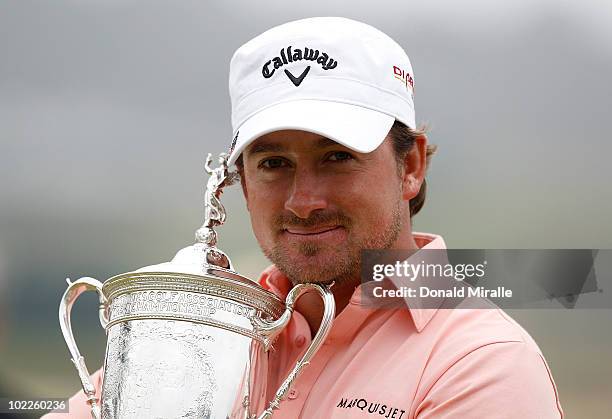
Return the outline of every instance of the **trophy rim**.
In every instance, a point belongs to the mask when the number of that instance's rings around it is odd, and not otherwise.
[[[215,266],[207,266],[203,272],[198,274],[173,271],[139,271],[120,274],[107,279],[102,286],[102,291],[110,305],[117,296],[136,291],[155,290],[166,290],[190,292],[210,295],[235,301],[259,310],[275,319],[281,316],[285,310],[285,303],[273,293],[265,289],[253,281],[233,271]]]

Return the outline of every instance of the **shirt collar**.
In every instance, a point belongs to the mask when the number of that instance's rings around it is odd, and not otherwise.
[[[292,286],[288,278],[274,265],[271,265],[262,272],[259,281],[262,287],[276,294],[279,298],[284,299],[290,290]],[[439,309],[439,304],[434,308],[424,308],[419,299],[410,299],[406,298],[404,301],[410,313],[414,324],[418,332],[421,332]],[[447,248],[443,238],[439,235],[429,233],[413,232],[413,237],[419,249],[431,249],[444,250]],[[361,305],[361,284],[355,290],[351,298],[351,303]],[[410,258],[417,257],[421,259],[425,256],[438,252],[421,253],[417,250]],[[439,300],[441,305],[442,299]]]

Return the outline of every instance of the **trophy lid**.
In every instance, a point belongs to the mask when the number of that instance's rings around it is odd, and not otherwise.
[[[210,277],[211,276],[236,281],[250,287],[255,287],[264,290],[257,282],[237,273],[234,270],[210,264],[207,258],[207,253],[208,247],[200,243],[185,247],[178,251],[171,261],[143,267],[133,271],[129,274],[144,273],[173,273],[193,275]]]
[[[198,243],[185,247],[179,250],[173,258],[169,262],[165,262],[153,265],[146,266],[138,269],[132,272],[173,272],[200,275],[206,275],[212,267],[219,268],[208,264],[206,260],[203,247]],[[254,282],[228,269],[224,269],[252,283]]]

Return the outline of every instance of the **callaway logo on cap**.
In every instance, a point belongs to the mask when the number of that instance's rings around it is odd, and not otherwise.
[[[339,17],[317,17],[290,22],[270,29],[240,47],[234,54],[230,63],[229,86],[232,108],[233,142],[228,163],[232,164],[250,143],[264,134],[283,129],[295,129],[309,131],[325,136],[358,152],[371,152],[381,144],[396,119],[415,129],[415,120],[413,96],[414,78],[410,61],[403,48],[381,31],[361,22]]]
[[[280,68],[284,65],[302,60],[313,61],[321,65],[321,69],[328,70],[336,68],[338,62],[328,56],[328,54],[315,49],[305,47],[303,50],[298,48],[293,49],[289,46],[285,49],[281,49],[279,56],[267,61],[262,68],[262,74],[264,78],[269,78],[273,76],[276,70]],[[284,72],[296,87],[299,86],[310,69],[310,65],[308,65],[297,78],[289,70],[285,69]]]

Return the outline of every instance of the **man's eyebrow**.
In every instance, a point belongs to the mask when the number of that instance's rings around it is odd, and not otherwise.
[[[315,144],[315,148],[322,148],[341,145],[335,141],[329,138],[325,137],[321,137]]]
[[[287,150],[286,146],[282,143],[285,141],[291,141],[286,139],[281,142],[264,142],[257,144],[252,145],[251,147],[247,149],[248,154],[268,153],[269,152],[282,152]],[[312,149],[317,149],[335,146],[343,146],[332,139],[325,137],[321,137],[313,144]]]
[[[280,152],[286,149],[282,144],[278,143],[262,143],[258,144],[254,144],[248,151],[248,154],[253,154],[271,152]]]

